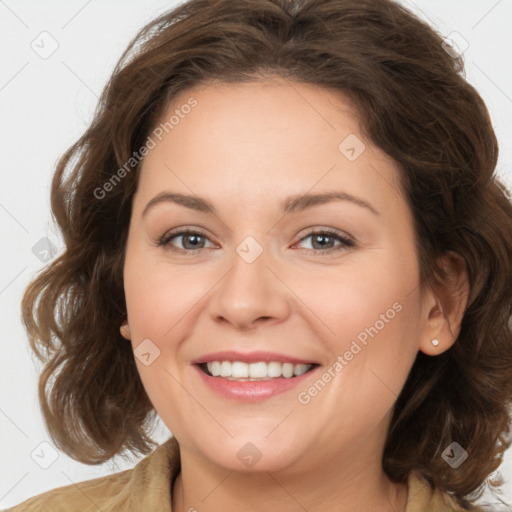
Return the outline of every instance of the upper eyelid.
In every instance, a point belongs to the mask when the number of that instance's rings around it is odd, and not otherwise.
[[[299,238],[299,241],[305,237],[310,236],[316,234],[321,234],[328,233],[326,234],[336,235],[347,238],[352,238],[350,235],[334,228],[316,227],[304,228],[308,231]],[[210,238],[208,234],[201,228],[175,228],[176,230],[171,229],[165,232],[160,238],[170,238],[176,236],[188,234],[198,234]]]
[[[177,237],[191,235],[199,235],[207,238],[210,242],[214,243],[208,235],[207,233],[198,228],[190,229],[185,228],[181,229],[178,228],[176,231],[171,230],[163,234],[159,239],[163,243],[169,243],[170,240]]]

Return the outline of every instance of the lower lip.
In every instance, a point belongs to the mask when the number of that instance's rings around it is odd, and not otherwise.
[[[302,383],[316,371],[320,367],[316,367],[300,376],[288,378],[281,377],[263,381],[245,381],[229,380],[226,378],[208,376],[198,365],[194,365],[204,382],[209,388],[225,397],[232,399],[250,401],[256,401],[263,400],[296,387]]]

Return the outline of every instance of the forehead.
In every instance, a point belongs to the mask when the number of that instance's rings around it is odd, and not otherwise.
[[[398,193],[398,168],[391,158],[362,136],[355,109],[341,93],[311,84],[297,83],[282,79],[274,79],[257,82],[231,83],[210,82],[184,91],[174,98],[151,135],[155,142],[154,148],[143,158],[137,196],[145,201],[166,188],[185,193],[212,197],[212,201],[267,201],[287,193],[304,193],[314,188],[317,192],[341,187],[355,194],[364,195],[373,201],[381,204]]]

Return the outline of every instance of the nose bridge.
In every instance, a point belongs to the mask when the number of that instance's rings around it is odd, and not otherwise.
[[[257,320],[263,318],[283,319],[288,311],[286,290],[275,276],[266,266],[271,266],[270,248],[264,247],[263,240],[259,242],[253,236],[248,236],[236,247],[230,259],[230,270],[218,286],[210,304],[210,314],[217,319],[221,318],[239,327],[247,327]]]

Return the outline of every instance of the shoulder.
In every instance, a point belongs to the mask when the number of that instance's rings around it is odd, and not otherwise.
[[[54,489],[33,497],[14,507],[4,512],[98,512],[96,511],[108,512],[144,510],[148,506],[158,506],[163,512],[168,504],[170,509],[170,482],[179,470],[179,455],[178,446],[175,438],[171,437],[167,442],[157,447],[155,451],[137,463],[134,468],[110,475]]]
[[[405,512],[491,512],[476,505],[469,509],[463,508],[458,504],[454,497],[447,493],[439,489],[434,489],[426,479],[419,473],[414,471],[409,475],[408,484],[409,491],[407,507]]]
[[[7,512],[57,511],[96,511],[109,505],[108,501],[125,502],[129,497],[129,483],[132,478],[135,468],[118,473],[54,489],[35,496],[8,510]]]

